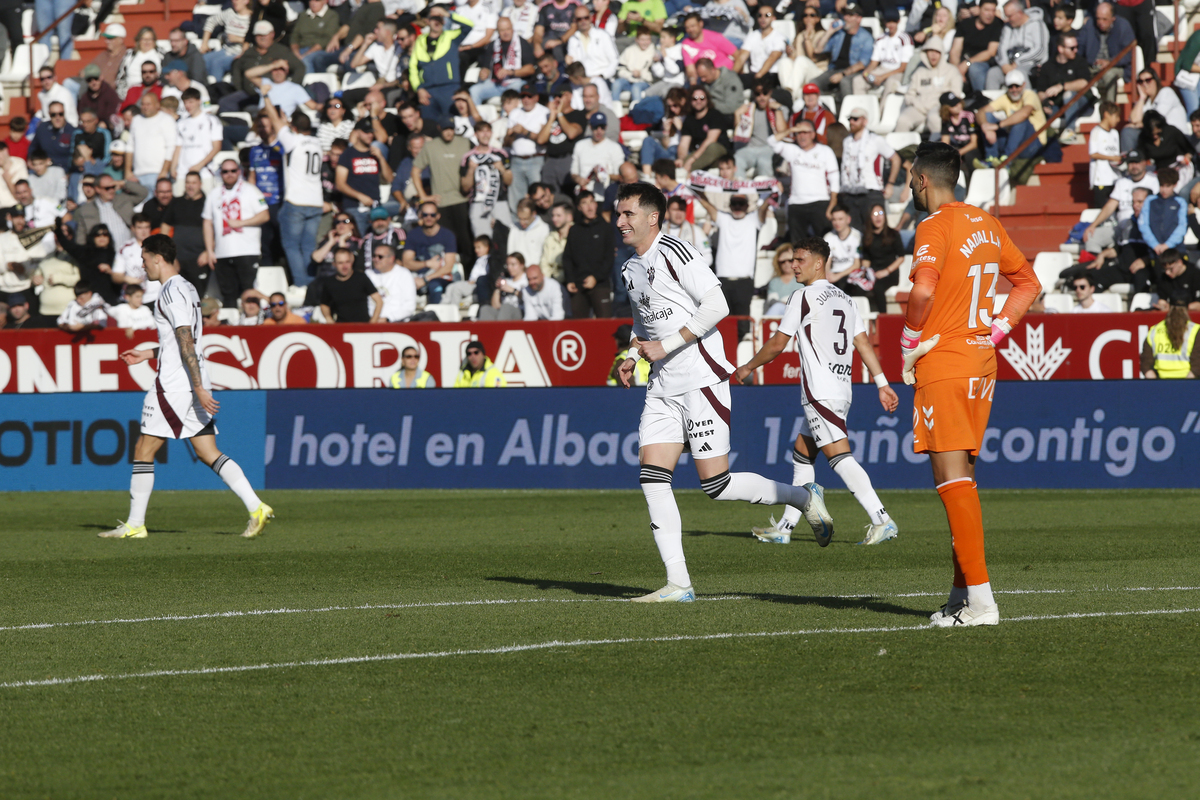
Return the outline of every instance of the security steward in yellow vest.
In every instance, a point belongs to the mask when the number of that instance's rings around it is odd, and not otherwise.
[[[466,356],[453,388],[501,388],[507,386],[507,382],[503,374],[486,355],[483,345],[478,341],[472,341],[466,347]]]
[[[1140,366],[1144,377],[1169,379],[1194,378],[1200,373],[1200,353],[1195,346],[1200,327],[1189,318],[1186,300],[1172,299],[1167,318],[1150,329],[1141,352]],[[1179,345],[1172,342],[1172,332]]]
[[[411,90],[417,92],[420,114],[426,119],[435,120],[454,113],[453,96],[463,83],[458,49],[473,27],[473,22],[467,17],[448,12],[445,6],[433,5],[428,12],[429,27],[415,41],[409,63],[409,81]],[[448,18],[459,25],[454,30],[446,30]]]
[[[436,382],[427,371],[419,370],[419,354],[416,348],[410,346],[403,349],[401,356],[401,369],[391,376],[390,385],[392,389],[413,388],[423,389],[428,388],[436,388]]]
[[[613,335],[618,349],[606,381],[606,386],[618,386],[617,369],[626,359],[631,357],[639,360],[634,368],[633,385],[642,386],[647,385],[651,366],[650,362],[640,358],[637,350],[628,346],[632,336],[632,326],[628,324],[622,324]]]

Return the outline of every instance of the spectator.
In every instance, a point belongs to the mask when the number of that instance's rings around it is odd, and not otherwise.
[[[416,388],[420,389],[437,387],[436,382],[428,372],[421,369],[419,363],[419,353],[416,347],[408,346],[401,351],[401,368],[390,377],[390,388],[399,389]]]
[[[668,18],[668,13],[663,0],[627,0],[620,5],[617,16],[620,23],[619,30],[623,30],[627,37],[636,37],[643,29],[657,35],[662,30]]]
[[[351,70],[369,69],[363,74],[373,74],[376,79],[371,89],[383,92],[398,89],[400,82],[400,71],[401,51],[397,44],[398,23],[394,20],[385,18],[377,22],[373,31],[364,37],[361,45],[354,54],[350,64]],[[367,93],[362,88],[343,92],[344,99],[352,105],[356,103],[356,98]]]
[[[712,61],[716,67],[731,68],[738,48],[725,37],[716,31],[706,30],[701,15],[692,11],[684,19],[685,37],[681,43],[683,59],[687,80],[694,84],[698,77],[695,66],[700,59],[706,58]]]
[[[602,96],[599,87],[606,86],[602,80],[597,79],[594,83],[586,85],[573,94],[573,105],[578,108],[582,103],[582,109],[588,120],[598,112],[604,114],[608,122],[607,134],[609,139],[620,144],[620,119],[612,108],[602,102]],[[585,131],[585,135],[591,136],[590,124]],[[607,87],[605,91],[607,95]]]
[[[544,241],[540,259],[533,266],[540,266],[540,271],[557,283],[563,278],[563,255],[574,220],[573,210],[568,203],[555,203],[551,210],[551,230]]]
[[[173,199],[173,184],[168,178],[161,178],[156,183],[154,193],[144,204],[141,213],[148,218],[150,223],[151,233],[158,233],[167,210]]]
[[[96,180],[96,196],[91,200],[80,205],[73,214],[76,223],[75,232],[75,242],[80,245],[90,243],[89,234],[102,222],[111,234],[111,246],[116,249],[122,246],[131,238],[130,227],[134,213],[134,207],[141,204],[149,194],[147,186],[132,182],[122,184],[120,194],[117,193],[118,183],[110,175],[102,174]]]
[[[464,37],[460,46],[461,57],[474,61],[479,59],[493,40],[498,21],[498,16],[491,3],[478,0],[465,0],[457,5],[457,12],[469,21],[472,27],[469,33]]]
[[[355,124],[353,119],[347,118],[345,105],[340,97],[331,97],[322,108],[322,121],[318,127],[316,135],[324,151],[328,153],[335,139],[349,139]]]
[[[718,69],[713,66],[710,59],[700,59],[695,66],[700,86],[708,87],[709,101],[713,109],[724,115],[732,115],[743,103],[743,95],[744,89],[741,81],[733,70],[725,68]]]
[[[862,236],[860,232],[852,227],[850,215],[846,207],[840,204],[833,209],[831,217],[833,230],[825,234],[823,238],[829,244],[831,252],[829,261],[828,280],[849,294],[869,297],[872,286],[861,286],[863,276],[860,272],[862,267],[860,255]],[[852,276],[858,280],[851,281]]]
[[[140,286],[146,291],[145,302],[152,304],[157,300],[161,285],[159,281],[149,279],[144,267],[142,257],[142,244],[150,234],[150,222],[144,214],[139,213],[134,215],[131,226],[132,238],[118,248],[112,264],[112,282],[123,291],[124,287],[134,285]]]
[[[528,267],[525,273],[527,284],[521,292],[521,303],[524,308],[524,321],[548,320],[559,321],[565,319],[563,287],[557,280],[544,274],[542,268],[535,264]]]
[[[1074,97],[1086,87],[1091,75],[1089,66],[1078,54],[1078,42],[1074,34],[1069,33],[1058,36],[1054,56],[1038,72],[1036,87],[1039,98],[1042,102],[1044,112],[1048,118],[1068,105]],[[1074,140],[1074,133],[1071,127],[1076,119],[1091,110],[1093,105],[1089,96],[1071,105],[1061,118],[1060,139],[1065,145]]]
[[[259,21],[267,21],[272,24],[275,34],[276,40],[282,40],[286,35],[289,22],[287,12],[281,0],[259,0],[252,7],[252,20],[251,29]]]
[[[592,11],[585,6],[579,4],[574,10],[575,33],[568,39],[565,62],[569,65],[576,62],[582,63],[588,76],[594,78],[598,76],[610,82],[616,75],[618,64],[618,54],[612,37],[605,31],[594,26]]]
[[[237,300],[245,290],[253,287],[262,250],[262,226],[269,222],[270,214],[266,199],[258,188],[242,179],[240,165],[233,159],[227,159],[220,164],[221,185],[208,196],[202,214],[204,239],[208,263],[214,265],[218,286],[226,308],[235,308]]]
[[[406,235],[402,228],[393,228],[387,211],[382,207],[375,207],[370,213],[370,226],[360,241],[356,263],[356,269],[368,269],[374,262],[373,256],[376,246],[385,244],[393,247],[398,253],[405,241]]]
[[[70,169],[73,151],[72,146],[76,128],[65,121],[64,105],[60,102],[54,101],[48,107],[48,121],[38,125],[35,131],[30,150],[35,152],[39,150],[49,156],[54,165],[66,170]]]
[[[505,261],[506,275],[496,279],[489,304],[479,307],[477,319],[484,321],[514,321],[523,319],[521,303],[522,294],[528,284],[524,257],[519,253],[509,253]]]
[[[852,92],[853,76],[864,71],[870,62],[874,47],[874,40],[869,32],[861,27],[863,12],[857,5],[849,4],[842,9],[842,25],[828,38],[823,49],[830,57],[829,67],[812,81],[824,91],[831,91],[836,95],[839,106],[844,97]]]
[[[1076,302],[1070,313],[1082,313],[1086,314],[1103,313],[1114,313],[1103,303],[1095,299],[1094,295],[1096,290],[1092,277],[1086,273],[1075,276],[1071,283],[1075,296]]]
[[[697,247],[705,257],[710,266],[712,262],[711,246],[708,237],[701,227],[689,222],[687,218],[688,200],[681,196],[669,197],[667,204],[666,223],[662,229],[665,234],[692,244]]]
[[[507,386],[507,382],[503,374],[486,355],[485,349],[479,340],[468,343],[465,352],[465,357],[455,381],[454,388],[502,388]]]
[[[531,82],[537,94],[549,97],[557,96],[557,92],[564,87],[573,88],[573,85],[566,75],[559,70],[559,63],[552,54],[544,54],[537,59],[537,69]]]
[[[59,60],[69,60],[74,52],[73,39],[73,28],[75,17],[72,12],[77,4],[71,0],[39,0],[35,5],[35,16],[36,30],[45,32],[38,40],[49,48],[51,32],[55,33],[59,46]]]
[[[63,169],[55,165],[51,165],[49,156],[40,151],[35,151],[30,154],[29,163],[29,173],[27,180],[35,197],[52,200],[56,204],[61,204],[67,199],[67,179]]]
[[[323,282],[334,275],[333,254],[339,248],[349,249],[353,253],[357,252],[360,242],[354,218],[344,212],[336,212],[334,216],[334,225],[328,233],[325,240],[314,252],[308,268],[309,275],[315,278],[307,287],[304,305],[309,306],[319,305]]]
[[[143,115],[134,119],[131,129],[131,145],[132,157],[126,166],[125,177],[127,181],[134,180],[148,187],[153,187],[159,177],[169,177],[177,142],[177,123],[170,115],[162,111],[159,98],[151,93],[145,93],[140,102]]]
[[[803,286],[796,280],[792,267],[793,249],[791,243],[784,243],[777,248],[772,259],[774,275],[766,287],[766,297],[764,317],[781,317],[785,311],[790,297]]]
[[[83,157],[86,163],[82,170],[73,171],[70,178],[72,187],[68,195],[73,199],[77,196],[79,181],[83,174],[94,176],[103,172],[110,162],[110,149],[112,138],[109,130],[99,127],[100,119],[94,110],[85,109],[80,112],[80,127],[76,130],[73,145],[77,157]],[[86,150],[79,150],[82,145]]]
[[[481,104],[492,98],[500,96],[507,89],[519,89],[533,76],[535,69],[532,44],[522,38],[516,37],[512,19],[502,16],[497,23],[497,38],[482,49],[481,70],[479,81],[470,87],[470,96],[476,104]]]
[[[1128,21],[1114,14],[1114,4],[1109,2],[1099,2],[1078,33],[1080,54],[1090,66],[1093,76],[1107,67],[1118,54],[1130,43],[1134,41],[1134,32]],[[1132,75],[1132,53],[1125,55],[1118,63],[1118,67],[1107,71],[1095,86],[1103,99],[1112,102],[1116,102],[1120,78],[1129,81]]]
[[[795,126],[802,120],[808,120],[813,126],[815,143],[827,145],[831,125],[839,124],[835,115],[820,100],[820,88],[814,83],[810,83],[803,86],[802,93],[802,106],[800,111],[794,114],[791,120],[791,126]]]
[[[83,69],[82,76],[86,81],[91,78],[93,71],[115,96],[121,68],[126,56],[125,39],[127,35],[125,27],[119,23],[108,23],[100,33],[105,48]],[[79,101],[82,108],[82,96]],[[102,117],[107,123],[107,116]]]
[[[7,143],[0,139],[0,208],[8,208],[16,204],[16,200],[12,192],[17,182],[28,179],[28,169],[24,158],[14,155],[9,148]]]
[[[942,62],[949,64],[949,57],[956,34],[955,25],[950,7],[941,6],[934,9],[930,19],[931,24],[917,31],[913,31],[913,18],[910,17],[908,28],[917,47],[923,49],[929,40],[936,37],[941,43]],[[907,66],[904,79],[906,83],[920,63],[920,58],[912,60]]]
[[[32,140],[26,136],[28,124],[26,118],[19,116],[14,116],[9,123],[9,137],[6,143],[11,155],[22,159],[26,159]]]
[[[685,120],[682,127],[676,162],[686,172],[708,169],[721,157],[731,152],[731,147],[725,131],[733,127],[732,120],[711,107],[707,89],[702,86],[695,86],[690,92],[692,112]]]
[[[550,120],[550,113],[548,108],[539,104],[537,92],[532,84],[527,84],[521,91],[521,107],[509,113],[509,125],[504,143],[512,156],[513,181],[510,187],[508,200],[511,212],[515,213],[518,201],[524,197],[530,185],[541,179],[545,161],[545,145],[537,142],[538,135]]]
[[[476,129],[480,143],[465,156],[464,173],[461,179],[462,190],[469,199],[469,218],[473,237],[492,234],[496,219],[496,212],[502,188],[512,183],[512,172],[505,163],[504,151],[493,148],[487,143],[491,138],[491,124],[483,120]]]
[[[130,331],[141,330],[152,330],[156,328],[153,311],[150,307],[144,304],[144,290],[139,286],[129,286],[125,292],[125,301],[109,309],[109,313],[116,322],[116,327]]]
[[[322,147],[320,141],[312,135],[312,123],[306,112],[295,110],[288,125],[269,98],[265,110],[272,130],[286,158],[282,206],[278,214],[279,234],[292,273],[293,285],[304,286],[308,284],[307,266],[316,247],[317,233],[324,207],[320,168],[322,157]]]
[[[195,171],[211,186],[214,168],[214,159],[221,149],[224,134],[221,122],[217,117],[203,112],[200,92],[190,89],[183,91],[182,98],[185,112],[176,123],[176,145],[172,160],[171,172],[178,178]]]
[[[837,205],[840,188],[840,172],[836,157],[828,146],[816,143],[814,125],[806,119],[801,119],[784,132],[772,138],[772,148],[791,168],[791,187],[789,200],[787,233],[793,241],[806,236],[820,236],[829,230],[833,208]],[[794,135],[796,144],[782,141]]]
[[[453,121],[448,117],[443,117],[437,121],[440,129],[438,137],[429,139],[414,160],[411,172],[414,187],[422,203],[431,200],[438,205],[442,221],[456,238],[457,252],[469,252],[472,243],[470,212],[466,197],[463,193],[461,171],[472,148],[468,140],[455,134]],[[427,194],[421,184],[420,173],[427,166],[430,170],[432,194]]]
[[[195,171],[185,174],[183,195],[171,201],[162,220],[161,231],[175,240],[182,275],[197,288],[198,293],[202,291],[207,292],[210,272],[213,266],[208,260],[203,233],[202,213],[206,203],[206,197],[203,191],[201,175]]]
[[[1154,261],[1151,252],[1143,238],[1137,222],[1145,203],[1151,193],[1147,188],[1139,187],[1132,190],[1132,215],[1117,224],[1109,234],[1112,239],[1112,245],[1104,248],[1089,264],[1064,272],[1064,276],[1090,273],[1097,288],[1102,290],[1116,283],[1129,283],[1133,293],[1151,291],[1153,279],[1149,265]]]
[[[459,60],[459,49],[474,27],[468,18],[457,13],[447,13],[445,6],[434,5],[428,12],[428,30],[416,39],[409,65],[409,86],[417,95],[421,115],[430,119],[438,119],[453,111],[453,96],[463,80]],[[459,25],[455,30],[446,31],[448,17]]]
[[[330,66],[337,63],[342,35],[348,32],[348,25],[343,24],[338,14],[330,10],[327,0],[308,0],[307,9],[297,17],[289,38],[289,46],[295,56],[299,58],[309,72],[323,72]]]
[[[1200,372],[1200,350],[1195,345],[1200,326],[1190,320],[1188,299],[1181,296],[1167,300],[1168,316],[1149,330],[1140,353],[1140,369],[1143,377],[1150,379],[1194,379]]]
[[[268,313],[262,324],[267,326],[278,325],[302,325],[307,324],[307,320],[291,310],[286,297],[283,293],[277,292],[270,295],[268,301]]]
[[[1159,192],[1147,199],[1138,218],[1138,224],[1143,239],[1156,256],[1162,257],[1167,250],[1179,248],[1182,244],[1187,231],[1187,200],[1175,195],[1175,188],[1179,181],[1179,174],[1175,169],[1169,167],[1158,170]]]
[[[567,41],[574,27],[574,12],[578,4],[575,0],[552,0],[541,5],[532,40],[534,54],[540,60],[545,53],[550,53],[556,62],[562,63],[565,59]]]
[[[649,86],[652,75],[651,69],[655,62],[661,60],[661,56],[653,45],[653,38],[650,30],[643,30],[637,34],[635,45],[626,47],[618,59],[618,76],[613,84],[613,93],[619,99],[623,92],[630,91],[630,107],[638,103]]]
[[[301,80],[307,72],[303,64],[290,49],[276,42],[276,30],[268,20],[260,20],[253,25],[253,46],[246,48],[233,62],[230,68],[230,81],[235,91],[221,98],[219,105],[221,112],[237,111],[248,105],[260,105],[258,90],[260,81],[255,81],[246,73],[265,65],[272,65],[282,59],[289,65],[289,75],[294,80]],[[262,70],[254,72],[256,77],[262,74]]]
[[[648,176],[652,173],[651,165],[660,159],[668,159],[673,163],[677,155],[680,132],[685,119],[684,112],[688,102],[688,95],[683,88],[672,87],[664,99],[665,112],[659,130],[650,132],[643,141],[640,158],[643,173]]]
[[[184,62],[188,79],[206,87],[208,81],[208,75],[203,56],[197,47],[189,41],[184,31],[177,27],[170,31],[168,36],[170,52],[166,55],[169,60],[179,60]],[[217,76],[217,81],[222,76]]]
[[[120,99],[113,88],[102,80],[99,69],[93,65],[84,68],[81,76],[86,86],[79,96],[77,109],[80,114],[90,111],[104,124],[104,128],[110,131],[117,128],[116,124],[119,119]]]
[[[520,252],[527,264],[537,263],[541,255],[546,239],[549,235],[550,229],[546,222],[539,217],[537,207],[532,199],[525,197],[518,202],[516,217],[508,238],[507,249],[511,252]]]
[[[397,212],[407,216],[412,208],[411,203],[416,202],[417,190],[411,181],[412,167],[413,163],[423,148],[426,138],[419,133],[407,137],[405,141],[408,153],[399,163],[395,173],[392,185],[392,198],[398,206]],[[420,173],[422,188],[428,195],[432,192],[430,181],[430,170],[425,167]]]
[[[124,95],[120,108],[122,115],[134,107],[138,107],[142,96],[148,94],[153,94],[161,100],[163,91],[163,87],[159,81],[160,77],[158,62],[146,61],[139,66],[142,83],[131,86]]]
[[[334,252],[335,275],[322,283],[320,303],[322,315],[326,323],[378,323],[383,309],[382,298],[371,279],[362,272],[354,270],[355,254],[348,249],[340,248]]]
[[[979,92],[987,88],[987,76],[996,59],[1004,23],[997,15],[997,0],[983,0],[978,5],[978,14],[960,20],[957,24],[949,58],[950,63],[957,68],[963,80],[965,89],[968,83],[972,92]]]
[[[66,122],[72,126],[78,126],[79,120],[76,105],[76,95],[66,87],[56,81],[55,68],[48,66],[43,66],[39,71],[39,89],[37,96],[39,110],[35,116],[40,119],[46,120],[45,112],[53,101],[63,104]]]
[[[191,79],[188,75],[186,62],[180,59],[175,59],[166,64],[164,70],[164,85],[161,97],[165,99],[171,97],[181,99],[184,91],[190,88],[195,89],[200,94],[203,103],[208,103],[210,98],[207,87],[202,83]]]
[[[1143,126],[1137,142],[1137,149],[1154,162],[1157,171],[1161,173],[1163,168],[1174,167],[1179,170],[1183,183],[1190,182],[1194,174],[1193,160],[1195,156],[1195,150],[1180,130],[1166,123],[1161,114],[1156,111],[1146,112],[1143,118]]]
[[[753,88],[756,83],[763,82],[771,89],[779,85],[778,73],[781,59],[785,55],[788,45],[783,33],[774,28],[775,9],[764,4],[757,7],[755,17],[758,28],[749,33],[735,54],[733,72],[738,74],[745,88]]]
[[[878,313],[886,313],[887,305],[886,293],[889,288],[898,285],[906,248],[899,233],[888,225],[886,207],[880,203],[871,207],[868,223],[863,230],[861,253],[863,270],[873,278],[874,285],[869,294],[872,309]]]
[[[1200,311],[1200,270],[1187,264],[1179,250],[1167,250],[1159,257],[1162,271],[1156,283],[1154,308],[1160,311],[1168,311],[1172,305],[1186,305],[1189,311]]]
[[[546,184],[539,182],[530,186],[527,198],[533,201],[535,213],[549,226],[552,208],[556,203],[565,203],[573,209],[574,205],[570,197],[555,191]]]
[[[1114,11],[1129,24],[1136,38],[1143,57],[1143,64],[1148,65],[1153,63],[1157,60],[1158,50],[1158,36],[1155,30],[1155,3],[1151,0],[1126,0],[1126,2],[1117,4]]]
[[[1127,176],[1119,177],[1115,183],[1112,192],[1097,217],[1083,232],[1082,239],[1090,253],[1098,253],[1113,243],[1113,226],[1104,224],[1115,212],[1117,215],[1115,222],[1119,223],[1133,216],[1133,191],[1137,188],[1145,188],[1150,195],[1159,191],[1159,182],[1156,175],[1148,171],[1151,162],[1139,150],[1135,149],[1128,152],[1125,157]]]
[[[849,209],[852,225],[859,230],[864,230],[869,222],[871,206],[885,204],[885,192],[889,197],[897,184],[901,166],[901,159],[884,138],[867,130],[867,112],[859,107],[851,111],[848,119],[850,134],[843,142],[839,201]],[[884,164],[890,164],[890,169],[885,180],[884,173]]]
[[[1027,85],[1025,76],[1020,70],[1012,70],[1004,76],[1007,92],[980,109],[980,128],[984,135],[983,150],[990,164],[998,164],[1004,157],[1013,156],[1024,159],[1035,158],[1046,141],[1046,133],[1042,132],[1037,139],[1018,154],[1016,149],[1045,124],[1046,119],[1039,98]],[[976,162],[976,168],[989,166],[981,162]]]
[[[537,144],[546,146],[541,176],[541,181],[550,185],[554,191],[561,191],[566,181],[570,178],[572,159],[577,143],[581,140],[588,125],[587,112],[571,109],[571,89],[563,86],[549,102],[548,108],[549,118],[536,137]]]
[[[987,79],[987,89],[993,90],[1009,85],[1004,80],[1011,72],[1018,71],[1027,76],[1049,59],[1048,47],[1049,36],[1041,8],[1027,8],[1024,0],[1008,0],[1004,7],[1007,22],[1000,36],[996,58],[996,66],[989,68]]]
[[[509,19],[515,34],[521,41],[532,43],[540,10],[535,0],[513,0],[512,4],[505,7],[500,13],[500,19]],[[496,28],[499,32],[499,22]]]
[[[380,202],[380,177],[390,184],[394,174],[376,140],[373,126],[369,120],[363,119],[356,124],[347,148],[338,160],[336,168],[336,188],[342,195],[342,207],[344,212],[354,217],[357,227],[365,230],[368,226],[369,209]]]
[[[964,168],[970,169],[974,159],[979,158],[981,153],[978,149],[978,141],[975,115],[971,112],[964,110],[962,98],[953,92],[945,92],[940,96],[941,141],[951,145],[958,150]]]
[[[749,316],[750,303],[754,293],[754,275],[757,260],[747,256],[758,252],[758,234],[770,210],[768,203],[760,202],[756,213],[750,213],[749,199],[745,195],[735,194],[729,199],[729,211],[718,211],[702,193],[695,196],[705,209],[719,234],[715,262],[715,272],[732,316]],[[739,339],[745,336],[749,329],[747,322],[739,321]]]
[[[473,245],[475,259],[466,280],[452,282],[446,289],[441,300],[441,304],[456,306],[465,311],[469,307],[473,300],[481,305],[488,303],[491,296],[493,271],[492,264],[492,240],[490,236],[482,235],[475,238]]]
[[[795,40],[788,52],[792,59],[791,69],[781,69],[781,82],[794,96],[801,93],[801,86],[810,82],[818,75],[822,73],[829,60],[829,54],[824,51],[824,47],[834,30],[826,31],[821,23],[821,15],[816,8],[808,7],[796,11],[795,15],[797,31]]]
[[[580,191],[590,191],[599,198],[603,196],[604,192],[624,161],[624,154],[620,146],[607,139],[607,120],[602,113],[597,112],[588,120],[592,130],[590,138],[579,141],[575,146],[572,163],[571,176]]]
[[[1200,31],[1193,31],[1183,49],[1178,55],[1175,64],[1175,79],[1173,86],[1178,91],[1188,113],[1190,120],[1200,106],[1200,73],[1200,38]]]
[[[1100,123],[1089,133],[1089,183],[1093,193],[1092,207],[1098,208],[1103,206],[1108,200],[1118,176],[1114,165],[1120,165],[1122,161],[1120,149],[1119,134],[1115,127],[1120,123],[1121,114],[1120,109],[1115,103],[1105,100],[1100,105]]]
[[[913,40],[908,33],[899,31],[899,18],[896,10],[888,9],[884,13],[884,34],[875,40],[869,64],[861,73],[854,75],[852,82],[853,94],[890,94],[898,91],[906,69],[914,54]],[[994,15],[994,1],[992,5]]]
[[[390,244],[378,244],[373,248],[372,261],[365,273],[375,287],[383,306],[382,312],[375,314],[374,299],[370,309],[373,319],[378,318],[386,322],[399,322],[407,320],[416,313],[416,302],[418,285],[424,285],[424,281],[418,278],[408,269],[397,268],[396,259],[396,247]]]
[[[395,169],[413,151],[408,146],[408,139],[415,136],[421,136],[426,139],[436,137],[439,133],[439,128],[435,121],[424,119],[421,115],[416,105],[410,102],[401,104],[398,115],[400,124],[396,128],[389,144],[388,163]],[[406,170],[403,177],[407,181],[409,176]]]
[[[904,101],[904,106],[896,125],[896,131],[927,131],[935,141],[940,136],[940,96],[948,91],[958,94],[962,93],[962,78],[956,69],[943,59],[941,38],[930,36],[925,41],[921,56],[921,65],[914,71]]]
[[[615,241],[612,225],[598,215],[598,203],[593,195],[584,192],[577,202],[579,217],[569,232],[563,256],[563,271],[571,301],[572,317],[578,319],[587,318],[591,312],[598,318],[612,317],[613,295],[611,277],[613,269]]]
[[[269,63],[250,68],[245,71],[245,77],[258,91],[258,108],[262,110],[268,97],[284,116],[290,117],[294,111],[302,106],[315,111],[321,107],[309,96],[308,91],[289,78],[290,65],[287,60],[281,58]]]
[[[219,318],[222,311],[222,306],[221,301],[214,297],[204,297],[201,302],[201,312],[203,329],[207,329],[226,325],[227,323]]]
[[[54,318],[31,312],[29,302],[24,293],[9,294],[8,301],[8,321],[4,330],[42,329],[55,327],[57,322]]]
[[[141,67],[148,62],[154,67],[152,74],[155,80],[163,62],[161,52],[157,50],[155,33],[152,27],[144,26],[136,34],[133,47],[125,52],[119,68],[115,88],[117,92],[123,99],[122,107],[136,103],[142,89],[136,87],[147,85],[153,81],[146,81],[146,73]],[[126,97],[132,89],[137,89],[137,94],[132,98]],[[140,77],[142,84],[135,83]]]
[[[218,14],[208,17],[205,22],[200,49],[206,51],[203,57],[207,73],[217,80],[223,80],[233,63],[242,53],[244,44],[249,40],[251,21],[250,4],[251,0],[232,0],[232,7],[223,8]],[[219,27],[224,28],[218,42],[210,46],[210,39],[213,32]]]
[[[262,306],[262,296],[257,290],[251,289],[242,294],[240,312],[236,325],[245,327],[261,325],[266,316]]]
[[[771,177],[774,173],[772,165],[773,152],[770,145],[770,138],[787,127],[787,111],[771,97],[770,87],[766,83],[760,82],[754,85],[752,102],[745,104],[735,112],[734,144],[737,173],[740,177],[745,177],[752,168],[756,177]]]
[[[29,291],[33,290],[32,278],[41,261],[46,258],[48,249],[42,242],[32,243],[28,249],[21,242],[20,237],[27,229],[27,222],[18,207],[5,209],[5,216],[11,229],[0,230],[0,294]],[[38,296],[34,294],[35,301]]]
[[[407,237],[402,255],[402,265],[425,281],[428,302],[434,304],[439,303],[445,289],[451,282],[458,255],[456,238],[453,233],[439,224],[441,218],[437,204],[427,200],[419,205],[419,227],[412,230]]]

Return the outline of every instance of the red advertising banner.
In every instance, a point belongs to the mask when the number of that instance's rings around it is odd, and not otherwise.
[[[216,389],[365,388],[385,386],[399,366],[400,351],[409,345],[419,348],[421,367],[431,373],[439,386],[453,386],[468,342],[478,339],[512,386],[604,386],[617,350],[613,334],[627,319],[559,321],[555,322],[469,322],[440,324],[264,326],[206,328],[199,345]],[[121,351],[157,343],[155,331],[100,330],[78,336],[53,329],[0,333],[0,393],[133,391],[149,389],[155,379],[155,361],[127,367],[118,359]],[[729,360],[735,364],[736,320],[726,319],[720,324]]]

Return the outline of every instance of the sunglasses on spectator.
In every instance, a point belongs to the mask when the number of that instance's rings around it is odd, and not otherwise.
[[[373,254],[372,258],[375,259],[380,259],[385,257],[385,253],[375,253],[377,254]]]
[[[803,13],[803,18],[810,18],[819,19],[819,15],[815,13],[805,13],[804,15]]]
[[[759,12],[756,16],[761,18],[764,17],[769,18],[773,16],[772,12],[766,11],[762,11],[764,12]]]
[[[62,112],[50,112],[49,116],[53,118],[56,117],[63,117],[66,115]]]
[[[419,355],[413,354],[406,354],[408,355],[403,355],[402,358],[407,359],[417,359]],[[471,351],[474,352],[479,352],[477,351]]]
[[[221,169],[220,172],[222,174],[237,174],[239,170],[235,169]]]
[[[94,234],[94,238],[112,238],[108,232],[99,231]]]
[[[482,350],[467,350],[466,353],[468,355],[482,355],[484,354]]]
[[[1151,83],[1155,82],[1155,78],[1151,77],[1140,78],[1137,79],[1137,83],[1142,84]]]
[[[339,224],[348,224],[352,222],[352,219],[348,218],[342,218],[335,221]]]
[[[851,116],[847,118],[852,121],[857,120],[863,120],[867,118],[861,115],[856,115],[858,116]]]
[[[344,109],[344,106],[340,103],[332,103],[327,107],[331,108]]]
[[[692,103],[699,102],[704,102],[708,99],[707,98],[703,96],[697,96],[692,98]]]
[[[97,184],[97,189],[101,191],[109,191],[115,189],[115,184],[101,185]]]
[[[437,217],[437,212],[421,212],[419,217],[426,218],[433,218]]]
[[[270,306],[275,307],[283,307],[287,305],[286,301],[280,301],[274,302],[269,303]]]
[[[1080,284],[1078,285],[1074,285],[1073,287],[1075,291],[1083,291],[1089,288],[1089,284]]]
[[[95,82],[99,82],[101,79],[98,77],[91,77],[93,78],[88,78],[87,81],[89,83]]]

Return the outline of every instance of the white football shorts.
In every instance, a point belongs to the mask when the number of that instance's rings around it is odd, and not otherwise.
[[[217,434],[213,417],[202,407],[192,392],[163,392],[158,380],[145,396],[141,421],[141,433],[166,439],[189,439],[202,434]]]
[[[728,382],[724,381],[715,385],[694,390],[681,395],[666,397],[647,397],[639,425],[639,446],[661,443],[683,443],[695,459],[705,459],[727,455],[730,450],[730,391]]]
[[[804,419],[799,434],[813,439],[819,448],[847,438],[847,420],[850,403],[841,401],[804,401],[802,405],[804,412]]]

